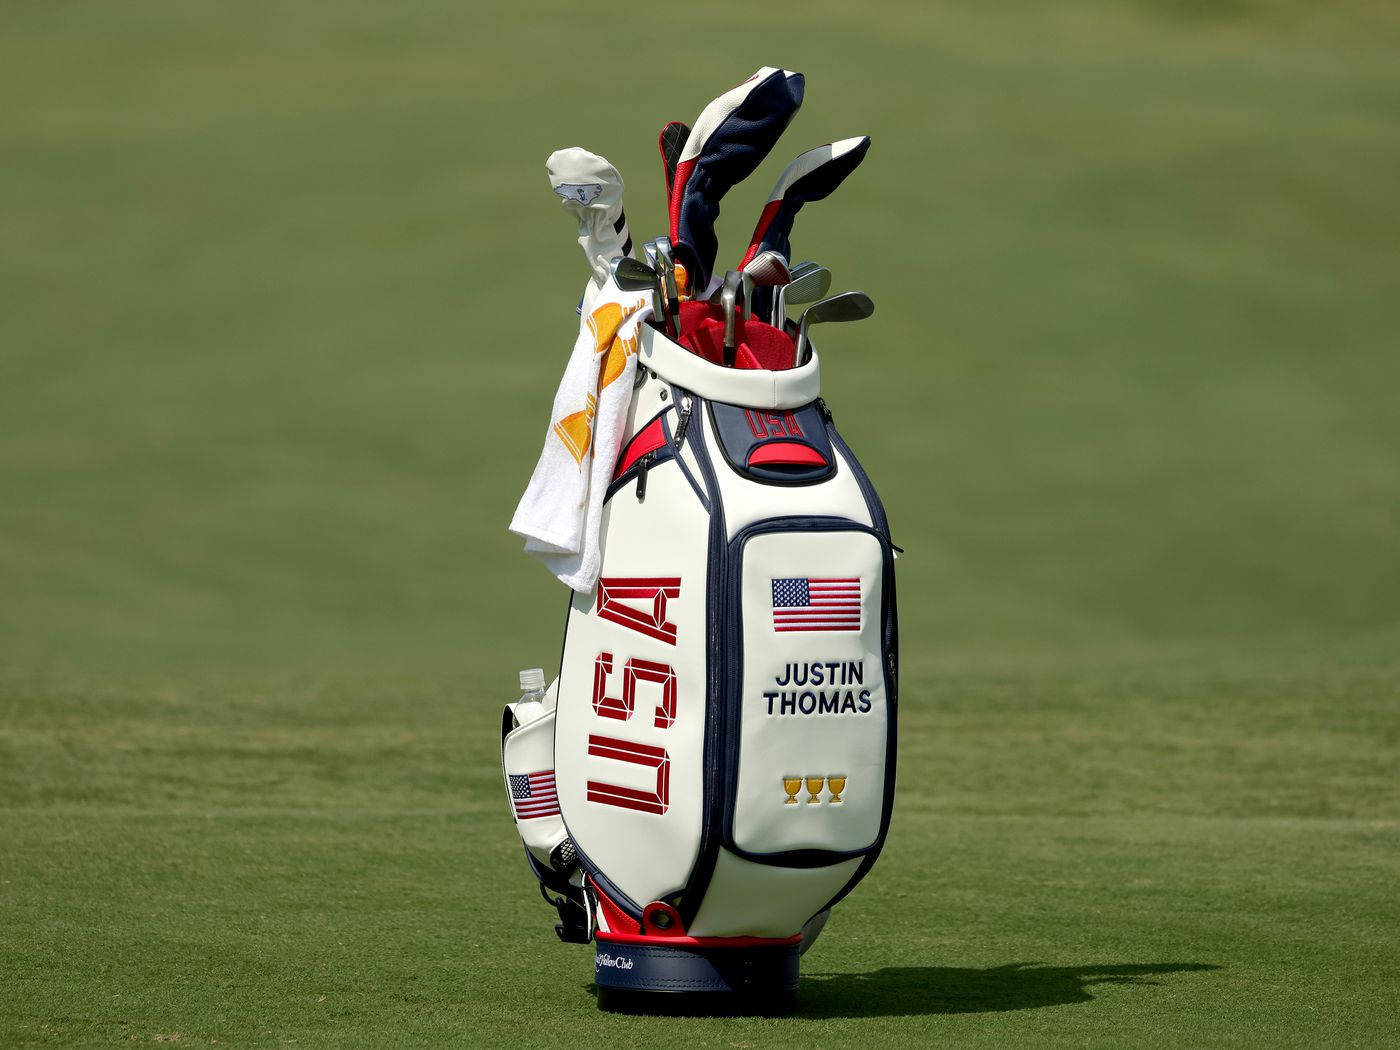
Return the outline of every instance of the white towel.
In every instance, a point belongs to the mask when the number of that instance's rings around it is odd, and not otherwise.
[[[561,581],[575,590],[588,593],[596,584],[601,564],[600,533],[603,502],[621,446],[635,375],[639,325],[652,316],[651,292],[622,292],[610,277],[587,299],[578,336],[555,398],[544,448],[509,528],[524,538],[526,551],[540,558]]]

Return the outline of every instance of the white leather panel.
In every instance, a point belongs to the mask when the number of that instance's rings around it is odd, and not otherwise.
[[[670,400],[662,400],[660,395],[667,385],[660,380],[649,377],[639,368],[636,373],[640,381],[634,390],[622,441],[622,447],[664,409],[670,407]]]
[[[503,769],[506,779],[507,798],[511,797],[510,775],[526,776],[554,770],[554,732],[555,712],[551,709],[534,720],[516,727],[507,734],[503,742]],[[550,851],[565,837],[564,823],[558,814],[547,814],[537,816],[515,817],[516,827],[525,845],[538,860],[547,864]]]
[[[645,502],[637,501],[635,481],[616,492],[605,509],[602,524],[605,543],[600,583],[593,593],[575,596],[569,614],[556,721],[556,782],[565,825],[585,855],[630,899],[641,906],[683,885],[696,859],[701,828],[703,739],[706,689],[706,575],[708,518],[674,460],[650,469]],[[679,580],[659,605],[654,598],[655,585],[641,584],[642,596],[627,596],[626,587],[613,587],[613,597],[599,603],[610,579]],[[675,707],[672,725],[657,710],[664,705],[666,686],[656,668],[674,671]],[[604,670],[602,713],[594,707],[594,685],[599,654],[610,654],[611,668]],[[630,661],[640,670],[632,682],[630,715],[623,712]],[[600,607],[611,609],[612,618],[599,614]]]
[[[725,937],[740,936],[787,937],[799,932],[804,924],[850,880],[860,862],[857,858],[819,869],[779,868],[747,861],[721,849],[705,900],[687,932],[695,937]]]
[[[743,659],[738,783],[733,828],[735,845],[748,853],[769,854],[805,848],[847,852],[869,848],[878,835],[883,809],[888,722],[883,663],[881,613],[883,550],[878,538],[865,532],[765,532],[745,542],[741,575]]]

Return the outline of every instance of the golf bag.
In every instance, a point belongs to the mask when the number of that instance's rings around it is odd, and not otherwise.
[[[503,721],[503,763],[518,827],[546,898],[559,909],[562,940],[596,943],[595,974],[603,998],[631,992],[750,993],[779,1004],[796,988],[799,952],[878,857],[889,824],[894,785],[898,663],[893,544],[882,504],[819,396],[819,357],[785,370],[724,368],[675,343],[654,326],[642,325],[628,427],[604,508],[602,576],[593,592],[572,594],[559,676],[541,703],[508,706]]]

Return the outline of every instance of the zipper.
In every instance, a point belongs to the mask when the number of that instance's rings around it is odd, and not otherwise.
[[[679,452],[683,444],[693,408],[693,398],[687,394],[682,400],[681,406],[674,435],[674,445],[677,452]]]
[[[655,460],[655,452],[647,452],[639,459],[636,494],[638,502],[644,501],[646,492],[648,472]]]

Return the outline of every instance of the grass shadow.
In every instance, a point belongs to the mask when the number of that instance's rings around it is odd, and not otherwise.
[[[1033,963],[1015,963],[982,969],[950,967],[889,967],[867,973],[805,973],[797,998],[797,1015],[816,1018],[833,1017],[906,1016],[1010,1011],[1086,1002],[1094,998],[1088,989],[1097,984],[1155,985],[1154,975],[1219,970],[1216,964],[1185,962],[1067,966],[1046,966]]]

